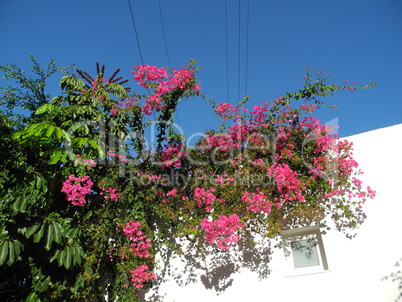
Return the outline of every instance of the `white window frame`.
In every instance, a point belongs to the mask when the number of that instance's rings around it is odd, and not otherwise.
[[[328,264],[326,256],[322,238],[321,233],[319,226],[314,226],[302,227],[294,229],[285,230],[280,233],[282,238],[284,253],[285,253],[286,267],[286,271],[285,276],[294,276],[327,272],[329,271]],[[294,262],[293,258],[291,245],[292,241],[296,241],[305,239],[307,238],[314,238],[317,243],[317,252],[319,261],[319,265],[297,268],[295,268]]]

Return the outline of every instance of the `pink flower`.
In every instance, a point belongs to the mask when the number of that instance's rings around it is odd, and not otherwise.
[[[276,183],[278,192],[281,194],[283,201],[296,201],[305,202],[305,198],[302,193],[306,188],[304,183],[297,178],[298,174],[297,171],[293,171],[286,163],[280,164],[275,163],[270,167],[268,169],[267,176],[273,177]]]
[[[216,220],[212,222],[205,218],[201,223],[201,227],[205,230],[206,236],[206,241],[209,243],[214,243],[221,249],[225,250],[229,250],[232,245],[237,243],[238,237],[237,230],[245,225],[240,222],[239,217],[235,214],[228,216],[219,215],[219,216]]]
[[[119,193],[117,193],[117,189],[113,188],[110,188],[106,189],[106,188],[102,186],[99,188],[103,191],[99,194],[102,195],[104,195],[105,200],[109,200],[118,201],[118,200],[120,197]]]
[[[142,288],[144,283],[149,281],[150,280],[156,280],[156,275],[152,272],[149,269],[147,265],[141,265],[131,272],[131,278],[130,280],[133,286],[137,289]],[[125,285],[128,286],[128,284]]]
[[[263,212],[270,214],[272,206],[272,204],[268,199],[268,197],[264,195],[261,191],[257,193],[251,193],[251,194],[247,191],[245,191],[242,197],[242,199],[245,203],[249,205],[247,209],[254,213]]]
[[[211,188],[207,190],[203,189],[204,188],[197,187],[194,192],[194,199],[197,203],[197,204],[200,209],[203,205],[207,205],[206,206],[205,208],[207,212],[211,212],[213,203],[217,200],[216,196],[212,193],[216,189],[212,188]]]
[[[151,241],[147,236],[143,234],[143,232],[139,229],[140,225],[140,222],[135,222],[131,220],[130,220],[123,229],[123,232],[132,242],[130,246],[133,253],[137,256],[143,258],[149,258],[151,254],[149,248],[152,246]]]
[[[200,86],[194,84],[194,70],[183,69],[173,70],[169,74],[165,68],[157,68],[156,66],[146,65],[138,65],[133,69],[134,78],[138,83],[141,86],[145,88],[153,88],[154,90],[147,99],[145,104],[142,108],[142,110],[146,115],[150,115],[154,109],[159,110],[163,109],[162,98],[164,95],[169,93],[178,88],[181,89],[190,89],[197,94],[200,89]]]
[[[224,117],[226,118],[231,112],[233,108],[233,105],[228,103],[220,103],[217,108],[217,113],[219,117]]]
[[[114,108],[110,110],[110,112],[112,116],[116,116],[117,114],[117,110],[118,109]]]
[[[162,167],[172,167],[172,166],[176,168],[181,166],[181,159],[187,154],[185,150],[184,145],[180,144],[176,146],[172,144],[165,147],[162,152],[162,159],[160,160]]]
[[[78,206],[82,206],[86,203],[85,196],[91,192],[91,188],[93,184],[89,177],[90,176],[77,177],[76,178],[74,174],[70,174],[68,178],[63,184],[62,187],[61,192],[66,193],[68,202],[69,201],[74,205]]]
[[[173,189],[167,193],[166,192],[166,196],[175,197],[177,197],[177,189],[175,188]]]
[[[373,191],[369,185],[367,188],[367,191],[371,199],[372,197],[372,199],[376,196],[376,192],[374,189]]]

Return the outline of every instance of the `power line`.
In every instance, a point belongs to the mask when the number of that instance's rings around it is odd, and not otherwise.
[[[228,54],[228,15],[227,0],[225,0],[225,16],[226,34],[226,69],[227,87],[227,100],[229,103],[229,71]]]
[[[169,68],[171,67],[170,62],[169,55],[168,51],[167,42],[165,31],[165,28],[163,18],[161,6],[160,0],[158,0],[160,16],[161,20],[162,27],[164,40],[165,48],[166,51],[168,64]]]
[[[162,11],[160,0],[158,0],[159,9],[161,22],[163,34],[164,39],[164,43],[167,57],[168,65],[169,68],[171,68],[170,59],[168,49],[167,41],[166,37],[165,28]],[[180,124],[179,114],[178,113],[178,109],[176,105],[176,109],[175,112],[178,124]]]
[[[139,52],[141,63],[141,65],[144,65],[144,61],[143,58],[140,44],[139,40],[135,23],[134,15],[132,9],[131,2],[132,1],[128,0],[128,4],[129,4],[131,18],[135,34],[137,45]],[[151,89],[147,88],[148,92],[148,94],[150,94],[150,90]],[[155,114],[153,111],[154,119],[156,120]]]
[[[249,0],[247,0],[247,10],[246,29],[246,56],[245,75],[245,96],[247,96],[248,82],[248,59],[249,41]]]
[[[128,0],[128,2],[130,10],[131,18],[135,34],[137,45],[139,52],[141,63],[143,66],[144,64],[143,58],[142,54],[139,40],[136,28],[135,21],[134,17],[130,0]]]
[[[238,3],[238,81],[237,98],[239,102],[240,100],[240,81],[241,63],[241,0],[239,0]]]
[[[200,42],[201,56],[201,60],[202,64],[204,63],[203,50],[202,33],[201,29],[201,25],[200,8],[200,0],[198,0],[197,3],[197,12],[198,20],[199,36]]]

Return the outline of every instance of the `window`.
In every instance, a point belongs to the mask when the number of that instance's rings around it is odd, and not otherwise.
[[[315,273],[328,271],[328,265],[319,226],[308,226],[310,227],[305,227],[281,231],[281,234],[283,242],[283,246],[288,269],[287,275],[298,275]]]

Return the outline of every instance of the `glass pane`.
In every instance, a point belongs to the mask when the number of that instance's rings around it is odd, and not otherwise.
[[[314,266],[319,266],[320,264],[319,257],[317,249],[317,243],[315,239],[303,239],[305,240],[292,241],[291,244],[294,266],[296,268],[300,268]]]

